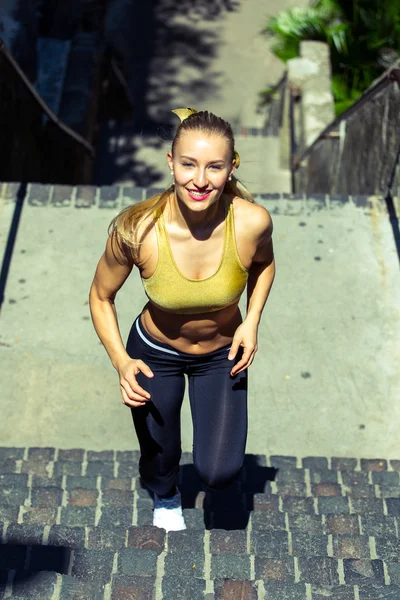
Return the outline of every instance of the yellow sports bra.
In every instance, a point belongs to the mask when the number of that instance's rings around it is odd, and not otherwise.
[[[238,301],[246,285],[248,277],[248,271],[242,264],[238,255],[235,238],[233,206],[231,202],[225,204],[225,223],[223,251],[219,267],[213,275],[203,279],[189,279],[180,272],[173,257],[165,226],[162,209],[158,209],[154,216],[158,243],[158,263],[154,273],[151,277],[142,279],[145,292],[151,302],[157,307],[165,311],[180,314],[191,314],[212,312],[220,310],[233,304]]]

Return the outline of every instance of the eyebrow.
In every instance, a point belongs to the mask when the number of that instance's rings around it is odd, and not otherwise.
[[[225,160],[221,159],[215,159],[217,160],[210,161],[210,163],[208,164],[223,163],[225,164]],[[186,155],[181,155],[181,159],[183,158],[188,159],[194,162],[198,162],[194,158]]]

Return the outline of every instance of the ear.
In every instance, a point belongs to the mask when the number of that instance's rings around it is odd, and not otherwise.
[[[167,159],[168,165],[170,170],[173,170],[173,161],[172,154],[173,153],[169,152],[167,154]]]

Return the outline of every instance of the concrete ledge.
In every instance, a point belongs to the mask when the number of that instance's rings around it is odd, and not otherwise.
[[[162,192],[165,188],[150,187],[150,188],[126,186],[83,186],[53,185],[33,183],[28,184],[26,202],[31,206],[60,208],[69,207],[88,209],[92,208],[107,209],[121,209],[131,204],[145,199]],[[303,194],[275,193],[268,192],[255,195],[255,202],[265,205],[269,210],[272,205],[273,214],[290,215],[301,210],[309,211],[318,210],[332,210],[342,206],[351,206],[359,208],[368,213],[373,210],[382,213],[387,213],[386,204],[384,197],[356,195]],[[2,182],[0,186],[0,198],[7,203],[14,202],[20,185],[13,182]],[[394,206],[399,207],[399,198],[394,198]]]

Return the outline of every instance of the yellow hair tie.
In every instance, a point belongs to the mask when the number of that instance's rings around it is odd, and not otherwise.
[[[179,117],[181,122],[182,122],[189,116],[198,112],[194,109],[190,108],[178,108],[171,111],[174,113]]]
[[[238,168],[239,168],[240,164],[240,156],[236,149],[234,149],[234,153],[235,167]]]
[[[178,116],[181,122],[181,123],[188,117],[193,114],[197,114],[195,113],[199,112],[192,108],[188,107],[186,108],[180,108],[172,110],[172,112]],[[240,156],[236,149],[234,149],[234,153],[235,167],[239,169],[240,163]]]

